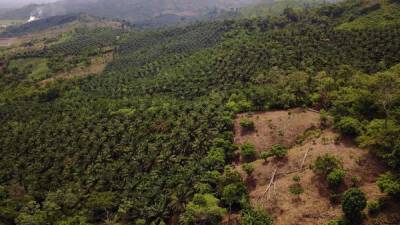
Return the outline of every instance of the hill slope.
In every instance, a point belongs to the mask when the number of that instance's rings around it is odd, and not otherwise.
[[[132,224],[218,224],[226,218],[228,225],[233,216],[238,220],[271,225],[271,214],[279,224],[285,224],[285,218],[300,218],[292,223],[312,224],[341,216],[340,204],[342,189],[332,190],[321,184],[321,198],[314,187],[303,193],[314,201],[321,200],[324,208],[335,207],[334,214],[315,219],[315,212],[305,213],[305,208],[295,213],[258,209],[250,198],[266,187],[264,183],[255,183],[255,189],[249,189],[241,175],[233,166],[238,158],[247,156],[248,170],[253,165],[257,174],[262,172],[258,152],[270,146],[261,144],[270,137],[293,143],[295,136],[310,127],[319,117],[323,127],[333,120],[335,132],[340,132],[344,140],[356,139],[359,147],[343,141],[338,147],[333,144],[330,130],[314,140],[321,153],[330,152],[339,158],[343,153],[346,172],[362,177],[364,183],[358,184],[370,201],[383,194],[385,198],[379,199],[377,221],[385,221],[390,224],[398,221],[398,206],[400,163],[399,151],[400,129],[400,24],[395,23],[366,29],[336,29],[353,15],[355,20],[362,18],[363,5],[347,4],[326,5],[305,11],[287,10],[280,16],[274,17],[197,23],[187,26],[140,30],[112,27],[81,26],[50,38],[45,33],[39,38],[0,50],[0,223],[11,224],[103,224],[107,223]],[[255,128],[263,130],[262,137],[252,136],[261,142],[254,153],[251,147],[243,148],[243,142],[234,142],[239,126],[251,128],[251,122],[234,120],[241,113],[254,114]],[[363,173],[356,157],[365,156],[367,148],[379,159],[371,180]],[[281,159],[269,158],[266,168],[279,165],[284,168],[297,167],[292,159],[303,155],[306,149],[296,148]],[[295,120],[290,120],[288,112],[269,112],[264,115],[264,111],[284,110],[299,107],[310,107],[322,113],[292,115]],[[292,203],[286,201],[290,195],[284,184],[279,201],[285,201],[284,209],[292,207]],[[319,134],[310,128],[303,136],[307,148],[315,144],[306,138]],[[302,185],[311,185],[312,170],[307,170],[307,177],[299,179]],[[311,153],[306,165],[313,165],[315,155]],[[287,133],[288,124],[301,127]],[[266,122],[267,127],[257,125],[258,118]],[[327,182],[323,175],[316,184]],[[327,196],[332,194],[334,202],[330,203]],[[367,217],[368,222],[375,220],[372,215]],[[389,172],[378,178],[378,172]],[[259,179],[265,180],[267,176],[262,173]],[[313,206],[312,202],[306,202],[307,207]],[[295,134],[288,139],[286,134]]]
[[[330,2],[335,2],[335,0],[330,1],[312,0],[282,0],[274,1],[264,1],[260,3],[249,6],[243,7],[240,11],[241,16],[246,18],[259,17],[274,16],[278,16],[283,13],[284,10],[288,8],[292,8],[296,10],[300,10],[306,8],[310,8],[315,7],[319,5],[326,4]]]
[[[85,0],[69,0],[48,4],[36,5],[32,5],[5,13],[1,17],[3,18],[24,19],[28,20],[31,15],[33,15],[41,18],[58,15],[73,13],[79,13],[83,12],[92,15],[102,17],[116,18],[128,20],[135,22],[145,21],[158,16],[171,14],[183,17],[188,17],[199,16],[205,9],[220,8],[234,8],[246,4],[257,2],[257,0],[225,0],[219,1],[207,0],[203,1],[185,0],[115,0],[111,1],[103,0],[93,0],[89,1]]]

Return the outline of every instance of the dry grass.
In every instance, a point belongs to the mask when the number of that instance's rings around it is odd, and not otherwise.
[[[288,111],[278,111],[250,114],[239,114],[235,122],[235,144],[251,143],[254,144],[259,152],[267,149],[274,144],[281,144],[289,147],[295,144],[298,136],[308,129],[319,126],[319,119],[320,117],[318,113],[307,111],[300,109],[296,109]],[[247,118],[255,123],[255,132],[244,132],[239,125],[241,118]]]
[[[311,225],[322,224],[332,219],[340,217],[341,213],[340,205],[332,204],[329,197],[331,192],[328,188],[324,180],[312,171],[311,166],[317,157],[329,153],[340,158],[347,173],[345,185],[339,189],[343,191],[352,185],[351,176],[357,176],[361,178],[359,186],[367,195],[369,199],[376,199],[382,196],[375,183],[378,176],[384,169],[375,157],[366,151],[358,148],[351,140],[333,141],[339,136],[330,129],[322,131],[319,136],[307,139],[301,144],[296,144],[296,139],[311,127],[319,128],[319,114],[312,112],[303,112],[299,110],[292,110],[290,114],[286,111],[280,111],[261,113],[250,116],[243,114],[237,118],[235,131],[236,135],[235,140],[236,144],[253,143],[259,151],[266,149],[273,144],[277,143],[291,146],[287,158],[282,160],[269,159],[268,161],[258,160],[253,162],[255,170],[250,178],[240,169],[241,165],[237,162],[235,166],[245,179],[250,196],[252,205],[264,207],[275,219],[275,225]],[[252,133],[242,133],[239,125],[239,119],[245,117],[255,122],[256,131]],[[300,184],[305,191],[297,197],[289,192],[289,187],[294,183],[293,178],[296,174],[301,177]],[[274,185],[271,186],[270,191],[266,192],[275,169],[277,169]],[[283,126],[283,135],[276,135]],[[307,151],[308,153],[302,168],[300,168]]]

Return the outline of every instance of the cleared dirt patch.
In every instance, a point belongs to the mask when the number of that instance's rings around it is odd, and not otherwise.
[[[248,143],[254,144],[259,152],[266,149],[273,144],[277,143],[291,146],[287,158],[280,160],[272,159],[253,161],[255,170],[251,176],[247,176],[242,170],[239,161],[234,165],[241,174],[245,181],[250,195],[252,205],[264,208],[274,217],[276,225],[316,225],[325,223],[341,216],[341,209],[340,204],[331,203],[330,198],[333,192],[329,190],[324,179],[314,173],[311,167],[317,157],[328,153],[337,157],[343,162],[343,166],[346,171],[345,185],[339,189],[343,191],[352,185],[351,176],[358,176],[361,180],[358,185],[367,195],[369,200],[377,199],[382,195],[375,183],[379,175],[385,169],[376,158],[371,155],[368,151],[357,148],[350,140],[338,140],[338,135],[330,129],[319,130],[320,117],[318,113],[312,112],[303,112],[299,110],[279,111],[256,114],[251,116],[241,115],[237,118],[235,131],[236,135],[235,141],[237,144]],[[255,122],[256,132],[242,134],[239,122],[243,116]],[[295,175],[299,176],[303,193],[298,196],[291,193],[288,189],[296,182],[292,179]],[[304,135],[306,131],[315,135],[307,136],[302,143],[296,144],[296,139]],[[276,134],[281,128],[285,127],[283,135]],[[275,171],[274,182],[270,182]],[[277,128],[270,128],[271,125]]]
[[[289,147],[294,145],[298,136],[302,134],[308,129],[321,126],[319,121],[320,117],[318,113],[301,109],[294,109],[289,111],[279,111],[267,112],[252,114],[239,114],[235,122],[235,138],[234,143],[239,144],[250,143],[255,145],[257,151],[262,151],[267,149],[274,144],[281,144]],[[240,126],[240,121],[245,118],[246,118],[254,122],[255,128],[255,132],[244,131]]]

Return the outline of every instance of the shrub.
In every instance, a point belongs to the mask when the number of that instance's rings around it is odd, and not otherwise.
[[[254,166],[250,163],[246,163],[242,165],[243,172],[244,170],[249,177],[254,171]]]
[[[299,175],[294,175],[296,176],[293,176],[292,180],[295,182],[300,182],[301,179]]]
[[[303,193],[304,191],[304,190],[300,184],[301,183],[295,183],[289,186],[289,192],[294,195],[299,195]]]
[[[248,209],[243,211],[241,218],[241,224],[244,225],[273,225],[273,221],[271,217],[262,209]]]
[[[226,160],[230,160],[234,158],[234,152],[238,150],[238,146],[232,144],[230,140],[233,139],[233,134],[232,134],[229,132],[225,132],[223,133],[224,137],[222,138],[215,138],[212,142],[212,148],[210,149],[216,148],[223,149],[224,151],[225,156]],[[228,128],[226,129],[231,129],[229,128]]]
[[[350,224],[360,224],[362,220],[363,216],[362,215],[362,210],[366,207],[367,203],[365,195],[360,189],[356,188],[351,188],[344,193],[342,204],[342,209],[344,213],[344,217],[347,223]]]
[[[375,215],[379,213],[380,209],[380,205],[378,201],[370,201],[372,202],[368,202],[367,207],[368,214],[373,215]]]
[[[377,184],[381,191],[389,195],[390,196],[399,196],[400,194],[400,179],[399,179],[391,173],[389,172],[380,176],[380,177],[377,182]]]
[[[325,175],[325,176],[334,170],[338,168],[340,168],[341,164],[340,160],[334,156],[333,156],[329,154],[325,154],[324,156],[319,156],[314,163],[313,170],[318,174]]]
[[[277,144],[271,147],[269,152],[270,156],[277,157],[275,158],[281,159],[287,156],[288,150],[287,148],[281,145]]]
[[[331,221],[330,221],[324,225],[344,225],[344,222],[341,220],[333,220]]]
[[[306,131],[302,134],[297,137],[296,142],[297,144],[301,144],[305,142],[307,140],[311,140],[315,141],[315,139],[320,137],[322,133],[322,130],[317,128],[313,126],[311,128]]]
[[[146,223],[147,222],[143,219],[138,219],[135,221],[135,225],[145,225]]]
[[[336,125],[335,127],[340,130],[341,133],[345,135],[355,136],[360,134],[362,130],[362,126],[360,122],[356,119],[351,117],[344,117],[340,119],[340,120]]]
[[[200,222],[212,225],[216,225],[219,224],[223,216],[226,212],[226,210],[218,206],[219,205],[219,201],[216,197],[211,194],[195,194],[195,195],[192,201],[187,204],[186,210],[182,217],[182,224],[196,224]]]
[[[245,99],[244,96],[233,94],[226,105],[227,108],[232,111],[237,113],[241,112],[245,112],[250,110],[252,106],[251,102]]]
[[[220,148],[211,148],[206,157],[202,160],[202,164],[207,168],[210,170],[222,170],[225,164],[225,158],[224,149]]]
[[[255,158],[256,154],[256,150],[254,145],[250,144],[243,144],[240,149],[241,153],[241,156],[246,160],[251,160]]]
[[[231,209],[232,207],[233,206],[242,208],[244,203],[245,203],[247,196],[246,188],[243,183],[233,183],[225,186],[222,191],[221,199],[223,203]]]
[[[86,218],[82,216],[76,216],[78,215],[72,217],[68,217],[57,223],[57,225],[77,225],[75,224],[82,225],[91,225],[85,221],[87,221],[87,219]]]
[[[322,109],[320,112],[320,117],[321,127],[324,128],[328,127],[329,125],[329,120],[328,113],[324,110]]]
[[[260,158],[263,159],[265,161],[267,161],[270,156],[271,158],[271,154],[267,151],[263,151],[262,153],[261,151]]]
[[[203,194],[208,193],[212,193],[212,189],[213,190],[210,184],[206,183],[196,183],[194,187],[197,193]]]
[[[254,130],[255,128],[254,122],[248,119],[244,119],[240,120],[240,125],[242,128],[243,129],[249,131]]]
[[[334,169],[333,171],[328,174],[327,179],[328,184],[330,188],[335,190],[336,189],[340,187],[340,185],[342,185],[344,181],[345,175],[346,174],[344,170],[340,169]]]
[[[300,176],[296,175],[291,179],[294,181],[294,184],[290,185],[289,188],[289,192],[292,194],[297,196],[303,193],[304,191],[304,190],[299,182],[300,182]]]

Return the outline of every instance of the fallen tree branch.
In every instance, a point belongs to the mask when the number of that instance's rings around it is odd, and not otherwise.
[[[306,159],[310,150],[312,149],[310,148],[309,147],[303,158],[300,168],[300,170],[302,170]]]

